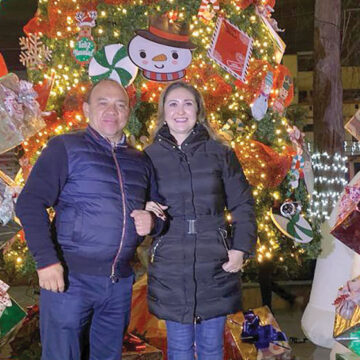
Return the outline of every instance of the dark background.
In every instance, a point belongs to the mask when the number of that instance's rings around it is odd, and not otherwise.
[[[293,54],[304,51],[312,51],[313,43],[314,0],[277,0],[273,17],[279,22],[279,27],[287,30],[279,35],[284,39],[287,45],[286,54]],[[0,0],[0,51],[3,55],[10,71],[15,71],[24,70],[24,68],[19,62],[19,43],[18,38],[24,35],[22,29],[25,24],[33,17],[36,11],[38,2],[37,0]]]

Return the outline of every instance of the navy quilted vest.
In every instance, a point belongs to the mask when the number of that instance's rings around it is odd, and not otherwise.
[[[133,220],[130,216],[131,212],[136,209],[143,209],[146,200],[150,178],[150,163],[145,154],[125,145],[121,145],[113,150],[109,142],[89,127],[85,132],[62,135],[67,153],[69,170],[68,180],[62,190],[56,208],[56,223],[57,239],[66,263],[70,270],[98,275],[109,275],[113,273],[116,277],[128,277],[132,272],[129,262],[133,256],[138,243],[141,239],[136,233]]]

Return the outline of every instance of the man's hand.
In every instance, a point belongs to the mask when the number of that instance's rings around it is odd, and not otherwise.
[[[146,203],[145,210],[150,211],[152,211],[156,216],[164,221],[166,220],[166,214],[163,212],[169,207],[153,201],[149,201]]]
[[[154,226],[154,221],[152,215],[149,211],[143,210],[134,210],[130,215],[134,220],[136,231],[139,236],[144,236],[149,235]]]
[[[39,284],[41,288],[55,292],[63,292],[65,288],[64,277],[64,273],[63,266],[59,263],[52,265],[42,269],[38,269],[37,271],[39,279]]]
[[[229,250],[228,253],[229,261],[223,264],[222,267],[226,272],[234,272],[234,273],[242,270],[243,264],[243,258],[244,252],[237,250]]]

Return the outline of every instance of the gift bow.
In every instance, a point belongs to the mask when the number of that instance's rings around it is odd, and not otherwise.
[[[343,219],[351,208],[360,201],[360,184],[356,184],[355,186],[346,186],[345,189],[344,194],[340,200],[338,218],[338,222],[343,220]]]
[[[0,317],[4,311],[5,311],[6,307],[11,307],[12,305],[12,303],[10,297],[7,292],[8,288],[9,290],[9,285],[8,285],[1,280],[0,281]]]
[[[260,320],[258,316],[253,313],[253,311],[249,311],[244,313],[245,320],[243,324],[243,328],[241,336],[242,341],[254,343],[255,347],[258,349],[264,349],[269,347],[271,342],[279,345],[275,342],[282,341],[287,341],[287,337],[283,332],[276,330],[273,326],[269,324],[264,326],[260,325]]]
[[[33,87],[31,83],[20,79],[19,86],[19,93],[17,94],[12,90],[6,87],[1,84],[0,85],[5,95],[4,103],[7,111],[10,115],[15,117],[19,121],[23,120],[24,116],[24,107],[29,108],[35,114],[39,108],[39,106],[36,100],[37,94]]]
[[[339,315],[345,319],[351,319],[355,310],[356,306],[360,306],[360,286],[353,286],[355,285],[359,285],[360,279],[354,279],[356,280],[348,281],[343,288],[339,290],[338,295],[333,304],[336,306],[336,311]]]

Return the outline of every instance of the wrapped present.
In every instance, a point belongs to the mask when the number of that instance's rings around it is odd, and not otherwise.
[[[14,212],[15,200],[17,196],[21,189],[20,187],[16,186],[15,182],[3,172],[0,169],[0,249],[19,232],[23,228],[13,219],[15,214]]]
[[[0,153],[3,153],[20,144],[26,139],[34,135],[46,125],[41,116],[41,111],[39,105],[36,100],[37,94],[33,88],[31,83],[23,80],[19,80],[15,74],[10,73],[0,79]]]
[[[355,186],[346,186],[343,194],[340,201],[339,209],[337,219],[335,225],[331,231],[331,234],[346,245],[355,251],[355,252],[360,253],[360,205],[360,182],[353,185]]]
[[[133,290],[131,313],[131,320],[127,331],[143,335],[147,342],[158,349],[162,350],[165,355],[166,351],[166,326],[165,321],[157,318],[148,311],[147,298],[147,274],[145,274],[139,278],[134,285]]]
[[[272,359],[283,360],[291,358],[291,349],[287,341],[286,335],[282,332],[273,315],[267,306],[265,306],[246,312],[240,312],[236,314],[228,316],[225,332],[225,358],[235,360],[245,360]]]
[[[360,110],[358,110],[355,114],[345,125],[345,129],[354,137],[358,140],[360,140]]]
[[[2,249],[18,232],[22,230],[22,228],[15,220],[11,220],[5,225],[1,225],[0,223],[0,249]]]
[[[0,347],[6,344],[20,327],[22,322],[26,315],[26,313],[7,293],[9,286],[0,280]]]
[[[162,351],[148,344],[144,343],[143,348],[138,350],[127,350],[123,351],[122,355],[122,359],[125,360],[137,360],[141,359],[146,360],[163,360]]]
[[[337,353],[335,356],[335,360],[359,360],[360,358],[359,356],[353,353],[347,352],[349,353]]]
[[[39,321],[39,306],[36,304],[33,305],[27,306],[27,314],[25,318],[22,323],[21,327],[14,338],[9,344],[11,354],[13,355],[12,359],[18,359],[27,358],[31,353],[32,359],[41,359],[41,346],[40,342]]]
[[[355,354],[360,355],[360,275],[354,279],[347,282],[344,286],[339,289],[337,296],[334,302],[336,312],[333,335],[335,340],[352,350]]]
[[[13,180],[0,170],[0,225],[5,225],[13,218],[15,214],[14,209],[15,204],[15,200],[17,196],[21,190],[21,187],[17,186]]]

